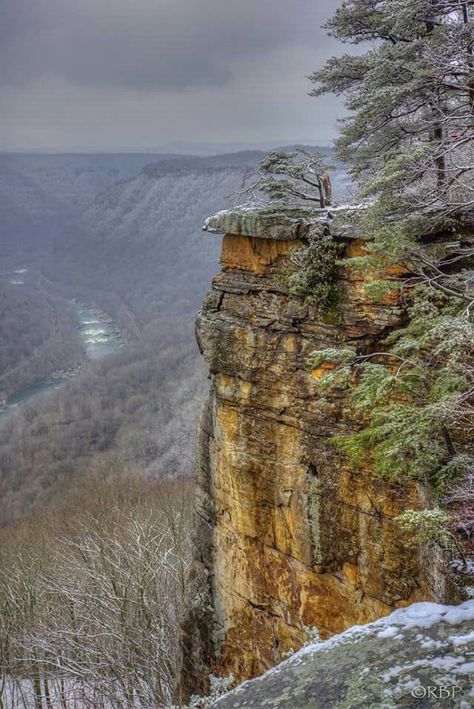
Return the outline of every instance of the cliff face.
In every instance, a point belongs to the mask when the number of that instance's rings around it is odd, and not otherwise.
[[[208,665],[219,674],[232,674],[239,680],[258,675],[281,660],[290,647],[296,649],[308,638],[304,626],[316,626],[323,637],[372,620],[417,600],[448,600],[452,595],[437,568],[441,565],[426,552],[407,553],[393,518],[406,508],[419,508],[424,493],[415,483],[403,486],[373,477],[369,464],[356,471],[329,441],[332,436],[354,431],[359,425],[343,391],[331,391],[322,398],[315,393],[314,378],[324,376],[324,370],[308,371],[307,358],[312,351],[329,347],[353,348],[361,353],[374,351],[379,341],[403,321],[404,311],[392,298],[375,304],[364,297],[364,279],[348,267],[340,267],[340,287],[343,293],[337,322],[326,322],[312,310],[289,300],[280,280],[290,252],[301,245],[314,222],[295,213],[221,213],[207,222],[207,231],[223,233],[222,271],[215,279],[197,321],[197,337],[211,374],[211,392],[202,420],[199,448],[199,482],[197,550],[194,573],[197,592],[185,652],[189,663],[187,673],[198,687]],[[346,257],[363,253],[363,240],[344,237]]]

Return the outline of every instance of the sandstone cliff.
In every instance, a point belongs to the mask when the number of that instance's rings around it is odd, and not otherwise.
[[[333,435],[350,433],[361,426],[342,391],[333,390],[323,397],[315,393],[314,381],[324,370],[308,371],[307,360],[312,351],[327,348],[351,348],[360,353],[375,351],[378,342],[405,319],[403,308],[392,296],[371,303],[363,292],[370,275],[362,276],[342,262],[338,277],[342,296],[337,315],[329,318],[289,299],[281,278],[290,252],[303,244],[311,228],[325,229],[344,244],[344,258],[364,253],[364,239],[349,237],[340,223],[342,217],[310,216],[294,210],[280,212],[270,209],[256,212],[241,210],[220,213],[206,222],[206,231],[224,234],[221,260],[222,272],[216,276],[197,321],[197,337],[210,371],[211,391],[202,419],[199,446],[199,480],[197,550],[194,569],[195,603],[188,619],[185,646],[186,679],[195,690],[203,687],[208,669],[223,675],[231,673],[239,680],[257,676],[280,661],[288,650],[300,647],[307,637],[306,627],[316,627],[324,638],[357,624],[366,623],[417,600],[454,600],[455,592],[440,570],[441,562],[432,550],[407,551],[393,518],[405,509],[422,506],[426,494],[416,483],[401,485],[375,478],[368,464],[356,471],[329,440]]]

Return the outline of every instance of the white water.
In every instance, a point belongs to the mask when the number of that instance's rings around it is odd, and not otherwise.
[[[80,324],[80,331],[88,359],[93,360],[99,359],[116,351],[120,345],[119,335],[111,322],[101,322],[93,310],[83,305],[76,305]],[[31,400],[34,396],[58,389],[69,379],[65,377],[42,379],[34,382],[28,386],[16,392],[8,398],[4,407],[0,409],[0,418],[18,409],[19,406]],[[19,269],[11,273],[18,274],[26,273],[26,269]],[[14,278],[10,278],[11,274],[5,274],[11,284]],[[23,280],[15,285],[23,285]]]

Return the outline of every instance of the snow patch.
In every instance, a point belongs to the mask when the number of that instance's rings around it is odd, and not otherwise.
[[[421,647],[424,649],[440,649],[445,644],[441,641],[438,641],[430,639],[427,639],[422,642],[421,643]]]
[[[388,627],[381,631],[377,633],[377,637],[380,638],[391,638],[396,637],[399,633],[399,628],[395,626],[388,626]]]
[[[474,631],[468,634],[459,636],[448,636],[448,640],[452,642],[455,647],[457,647],[468,644],[474,641]]]
[[[469,662],[471,663],[465,663],[460,666],[456,668],[456,671],[461,673],[464,674],[469,674],[469,675],[474,673],[474,662]]]
[[[406,628],[430,628],[439,623],[444,622],[454,626],[465,622],[474,621],[474,601],[467,601],[457,606],[447,606],[440,604],[425,602],[416,603],[406,608],[398,609],[388,617],[391,622]]]

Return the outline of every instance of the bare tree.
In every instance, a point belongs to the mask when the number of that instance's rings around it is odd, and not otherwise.
[[[3,706],[7,709],[21,706],[42,709],[84,707],[163,707],[172,703],[180,661],[180,626],[185,602],[187,573],[190,555],[189,526],[189,495],[177,483],[159,491],[152,483],[115,481],[118,490],[109,489],[114,481],[110,478],[107,505],[104,488],[93,491],[100,501],[89,499],[85,513],[76,515],[72,525],[67,524],[59,538],[49,537],[50,554],[38,558],[39,563],[10,557],[0,578],[0,614]]]
[[[316,204],[322,209],[331,205],[332,189],[328,168],[325,164],[325,156],[320,153],[312,152],[299,148],[292,152],[286,151],[273,151],[267,154],[260,163],[257,170],[246,174],[244,180],[242,188],[236,195],[239,200],[245,199],[260,202],[263,194],[273,201],[282,201],[288,204]]]

